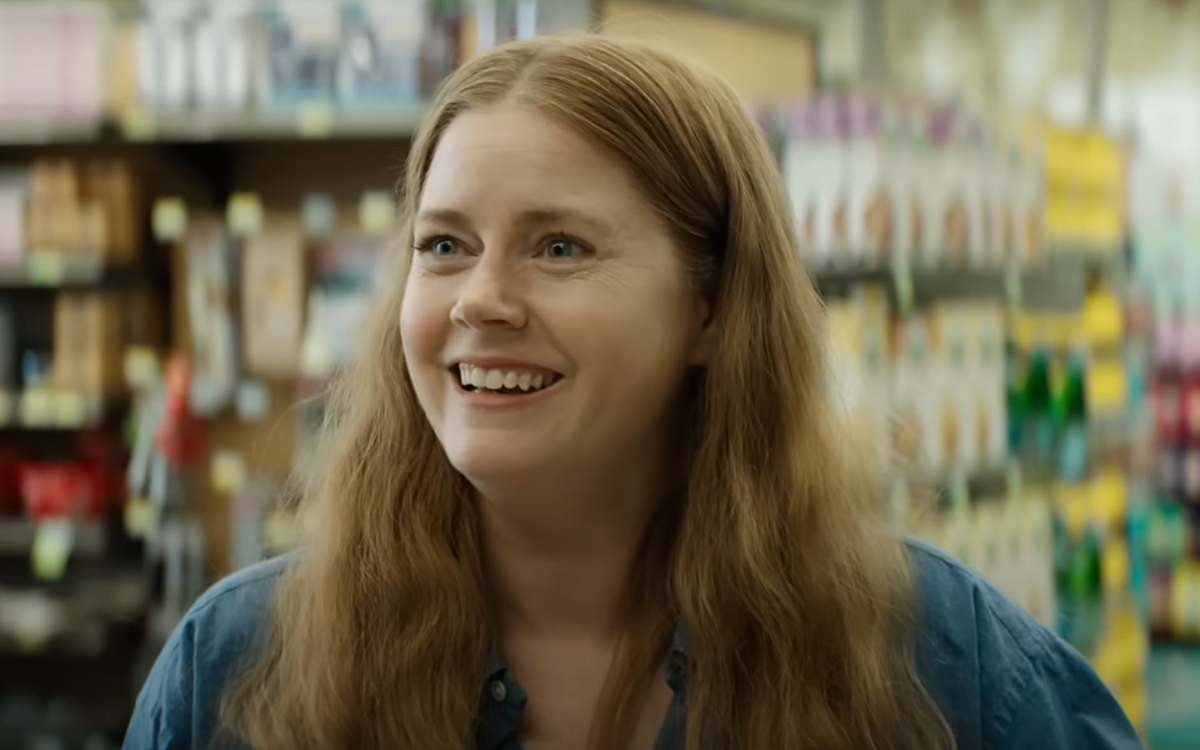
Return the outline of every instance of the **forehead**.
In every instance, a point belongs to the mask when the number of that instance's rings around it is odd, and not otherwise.
[[[450,210],[474,214],[495,210],[540,211],[548,208],[632,218],[627,212],[645,204],[631,174],[621,160],[563,122],[528,107],[507,103],[460,114],[447,128],[434,153],[420,198],[420,211]]]

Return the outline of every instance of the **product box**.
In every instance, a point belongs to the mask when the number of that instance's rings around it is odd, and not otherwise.
[[[886,299],[881,290],[863,288],[848,300],[833,300],[827,304],[827,319],[831,344],[832,377],[830,381],[836,406],[847,419],[852,433],[862,449],[870,451],[874,460],[887,461],[891,458],[888,441],[890,401],[888,397],[890,372]]]
[[[847,261],[849,254],[848,217],[848,175],[847,146],[839,102],[831,97],[822,97],[807,101],[793,108],[788,119],[788,136],[783,155],[783,170],[797,223],[802,253],[817,265],[829,265]]]
[[[896,175],[889,169],[886,128],[894,127],[890,119],[885,121],[890,114],[883,104],[864,97],[850,99],[847,108],[848,215],[848,244],[851,260],[874,267],[886,267],[891,261],[896,240],[897,212],[895,183]]]
[[[190,29],[191,101],[200,112],[219,110],[242,110],[249,107],[253,92],[252,70],[253,46],[251,0],[222,0],[204,4],[193,20]]]
[[[118,394],[124,390],[123,358],[124,354],[123,306],[119,295],[103,292],[72,293],[59,293],[55,299],[53,377],[55,387],[59,390],[100,397]]]
[[[190,94],[192,40],[188,30],[189,17],[194,11],[194,4],[188,0],[158,0],[143,4],[144,13],[138,20],[133,34],[135,51],[136,99],[140,106],[156,111],[179,111],[187,106]]]
[[[940,405],[938,393],[941,386],[933,360],[933,353],[937,345],[933,322],[926,313],[917,312],[893,320],[891,326],[891,348],[893,368],[892,393],[892,433],[890,441],[894,455],[902,472],[916,472],[927,476],[936,473],[940,466],[938,410]]]
[[[274,0],[262,8],[263,48],[256,82],[262,108],[270,110],[279,109],[290,110],[302,105],[321,103],[330,105],[334,100],[341,53],[340,40],[339,7],[336,3],[314,2],[310,0]]]
[[[967,219],[965,205],[961,199],[956,200],[956,188],[960,180],[961,168],[952,145],[953,119],[949,112],[940,108],[928,108],[923,115],[924,140],[928,143],[925,177],[922,191],[923,227],[921,260],[926,264],[933,265],[961,260],[965,248]]]
[[[923,222],[925,218],[922,204],[924,185],[928,173],[929,145],[919,115],[922,110],[904,102],[900,102],[885,111],[884,123],[887,153],[885,158],[892,198],[894,229],[893,234],[892,261],[912,265],[919,260],[923,246]]]
[[[246,239],[242,255],[242,348],[245,367],[250,374],[267,379],[295,378],[299,371],[299,361],[304,325],[307,269],[303,232],[296,217],[271,216],[265,223],[261,231]]]
[[[933,370],[930,385],[933,391],[929,396],[936,404],[937,421],[936,435],[929,457],[933,470],[940,474],[954,469],[968,471],[978,463],[973,404],[973,392],[978,386],[970,381],[971,319],[969,306],[958,303],[941,303],[932,310],[934,333],[930,359]]]
[[[985,267],[994,262],[991,239],[989,193],[991,185],[994,181],[989,150],[989,134],[980,120],[966,120],[962,125],[963,132],[960,143],[960,157],[962,161],[962,193],[965,201],[967,221],[967,232],[966,257],[968,264],[977,267]]]
[[[401,105],[415,105],[420,99],[420,57],[423,32],[426,26],[425,12],[426,3],[420,0],[357,0],[343,4],[341,22],[341,52],[338,73],[338,93],[340,102],[348,107],[363,108],[394,107]]]
[[[1001,305],[994,303],[980,303],[966,308],[972,351],[969,356],[968,375],[965,381],[970,384],[971,407],[976,459],[984,467],[996,467],[1002,464],[1008,452],[1008,416],[1005,350],[1005,311]]]

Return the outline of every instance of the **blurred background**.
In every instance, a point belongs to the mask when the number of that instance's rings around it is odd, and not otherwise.
[[[322,393],[348,360],[380,257],[393,243],[394,187],[423,105],[455,65],[509,38],[590,28],[649,37],[718,69],[744,95],[774,147],[790,193],[805,259],[827,303],[839,403],[890,466],[889,496],[896,523],[961,557],[1087,655],[1155,750],[1200,749],[1200,552],[1200,3],[1183,0],[154,0],[143,2],[0,0],[0,749],[116,748],[148,665],[188,605],[215,578],[296,544],[289,477],[322,420]]]

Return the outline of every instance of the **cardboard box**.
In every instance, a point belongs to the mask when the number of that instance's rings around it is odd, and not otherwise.
[[[120,295],[101,292],[61,293],[55,299],[54,324],[54,354],[53,377],[55,387],[59,390],[100,397],[116,395],[124,391],[123,359],[124,351],[124,310]]]
[[[268,379],[288,379],[298,376],[304,325],[304,313],[307,295],[307,264],[302,229],[296,217],[268,217],[261,231],[247,239],[243,250],[241,307],[243,356],[247,371],[251,374]]]

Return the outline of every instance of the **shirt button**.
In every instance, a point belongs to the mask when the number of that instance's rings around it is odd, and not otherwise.
[[[507,690],[505,684],[499,680],[491,682],[490,693],[493,700],[498,703],[504,702],[507,696]]]

